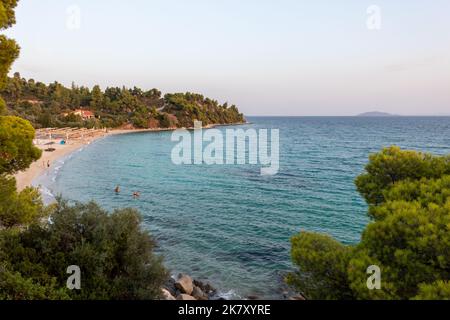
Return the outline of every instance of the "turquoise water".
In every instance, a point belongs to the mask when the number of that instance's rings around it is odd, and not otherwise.
[[[274,177],[260,176],[260,166],[240,165],[193,165],[177,166],[172,163],[170,157],[173,144],[170,132],[132,134],[113,136],[100,140],[56,164],[53,173],[43,177],[37,182],[45,185],[54,194],[60,193],[66,198],[84,201],[95,200],[106,208],[135,207],[143,213],[145,226],[159,242],[158,252],[164,254],[166,266],[174,273],[184,272],[201,279],[207,279],[223,292],[240,297],[255,295],[268,298],[279,296],[282,289],[282,276],[292,268],[289,258],[290,237],[301,230],[327,233],[346,243],[359,242],[361,232],[367,223],[366,206],[356,191],[353,182],[356,176],[361,173],[370,153],[392,144],[411,149],[424,150],[439,154],[450,153],[450,118],[362,118],[307,117],[303,118],[248,118],[253,123],[239,128],[280,128],[280,173]],[[131,195],[135,190],[142,193],[140,200],[133,200]],[[120,184],[122,191],[118,196],[113,191],[116,184]]]

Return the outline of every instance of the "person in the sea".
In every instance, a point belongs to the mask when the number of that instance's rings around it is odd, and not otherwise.
[[[140,197],[140,192],[134,192],[133,194],[133,198],[136,199]]]
[[[118,184],[115,188],[115,192],[116,194],[120,193],[120,187]]]

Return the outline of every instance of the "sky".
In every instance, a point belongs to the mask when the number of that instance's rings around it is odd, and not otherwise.
[[[17,41],[22,48],[20,56],[13,66],[12,72],[20,72],[22,76],[47,83],[57,81],[67,85],[73,83],[89,86],[136,86],[146,89],[157,88],[165,92],[197,92],[218,100],[235,104],[246,115],[282,115],[291,116],[352,115],[369,111],[382,111],[402,115],[450,115],[450,0],[425,1],[421,0],[347,0],[343,1],[327,0],[304,1],[298,0],[171,0],[20,0],[16,13],[18,23],[6,33]]]

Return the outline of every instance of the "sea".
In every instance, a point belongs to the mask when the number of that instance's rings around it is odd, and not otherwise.
[[[286,293],[285,276],[295,270],[290,258],[290,238],[303,231],[316,232],[330,235],[348,245],[357,244],[365,227],[370,221],[367,215],[367,206],[354,185],[355,178],[364,171],[369,155],[391,145],[396,145],[406,149],[425,151],[440,155],[450,153],[450,117],[249,117],[246,125],[218,127],[224,133],[230,129],[279,130],[279,172],[275,175],[261,175],[261,165],[249,164],[231,165],[175,164],[171,156],[176,142],[172,141],[172,132],[153,132],[113,135],[97,141],[61,159],[53,165],[51,170],[34,181],[34,185],[40,186],[45,200],[50,202],[57,194],[74,201],[95,201],[108,210],[130,207],[138,209],[143,217],[143,226],[158,242],[156,252],[164,257],[164,262],[171,274],[186,273],[195,278],[210,282],[226,298],[280,298]],[[120,185],[121,193],[114,193],[115,186]],[[140,192],[140,198],[133,198],[133,192]]]

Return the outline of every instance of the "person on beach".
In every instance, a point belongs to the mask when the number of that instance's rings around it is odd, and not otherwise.
[[[50,161],[48,159],[47,164],[47,168],[50,168]]]

